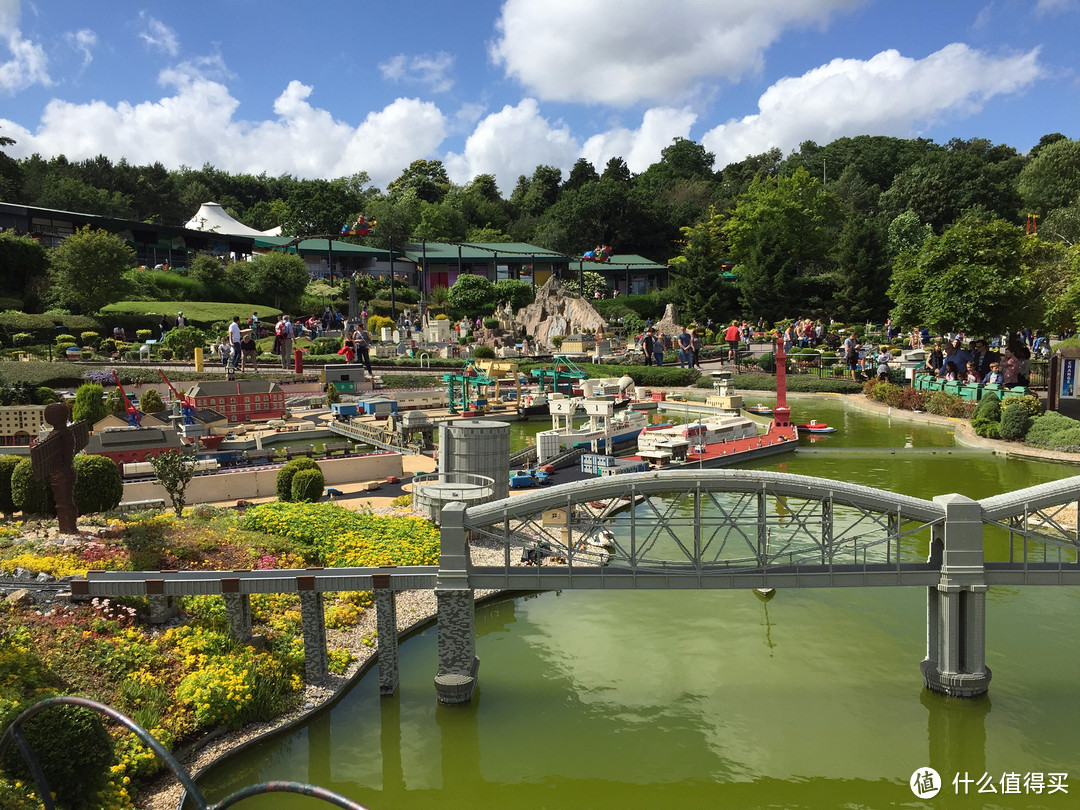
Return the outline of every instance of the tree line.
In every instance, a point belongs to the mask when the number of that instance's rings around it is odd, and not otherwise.
[[[978,138],[937,144],[930,140],[867,136],[841,138],[822,146],[809,140],[785,157],[777,148],[715,170],[714,155],[692,140],[677,137],[645,171],[634,175],[622,158],[612,158],[601,170],[580,158],[565,177],[559,168],[540,165],[505,194],[492,175],[482,174],[462,185],[451,183],[441,161],[417,159],[384,189],[374,188],[365,173],[329,180],[228,173],[208,165],[171,171],[160,164],[136,166],[102,157],[76,162],[38,155],[16,161],[0,153],[0,200],[169,224],[183,224],[208,200],[218,201],[236,218],[260,230],[280,226],[287,235],[336,233],[359,213],[379,223],[373,235],[353,240],[379,247],[419,240],[488,242],[521,241],[576,256],[600,243],[673,266],[672,285],[660,295],[693,317],[723,320],[738,316],[771,321],[806,315],[882,322],[890,313],[907,325],[925,323],[934,328],[998,329],[1005,317],[1015,326],[1073,326],[1079,298],[1076,247],[1080,237],[1080,142],[1049,133],[1028,154]],[[1034,225],[1039,237],[1027,238]]]

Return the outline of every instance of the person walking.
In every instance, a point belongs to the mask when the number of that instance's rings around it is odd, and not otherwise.
[[[280,340],[280,348],[282,364],[282,369],[287,369],[293,353],[293,342],[295,335],[290,315],[285,315],[282,324],[282,330],[279,336]]]
[[[740,340],[740,329],[736,320],[732,320],[725,332],[725,340],[728,344],[729,349],[728,356],[728,360],[734,364],[737,364],[738,351]]]
[[[641,342],[641,346],[644,356],[644,362],[647,367],[652,364],[653,351],[656,340],[655,335],[655,330],[652,328],[648,328]]]
[[[686,325],[680,327],[680,331],[677,337],[678,352],[680,368],[692,368],[692,337],[687,330]]]
[[[700,359],[700,354],[703,344],[701,336],[699,333],[699,328],[695,328],[691,333],[692,367],[701,370]]]
[[[653,356],[655,364],[657,367],[663,366],[665,347],[665,339],[662,332],[658,332],[655,337],[653,345]]]
[[[370,349],[371,337],[365,324],[361,323],[359,327],[353,334],[353,345],[357,360],[361,364],[365,367],[370,380],[374,381],[374,376],[370,359]]]
[[[235,315],[232,322],[229,326],[229,340],[232,348],[231,361],[232,368],[235,370],[239,366],[241,357],[241,348],[242,336],[240,324],[240,315]]]

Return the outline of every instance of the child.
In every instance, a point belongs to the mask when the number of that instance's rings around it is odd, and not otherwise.
[[[231,357],[232,352],[232,348],[228,341],[227,337],[223,336],[220,343],[217,347],[222,367],[225,367],[228,363]]]
[[[974,361],[968,361],[966,368],[965,383],[977,383],[981,381]]]
[[[983,381],[986,384],[992,384],[1001,385],[1003,381],[1003,376],[1000,368],[1000,364],[995,362],[990,364],[990,370]]]
[[[889,376],[890,368],[889,364],[892,358],[891,354],[886,346],[881,346],[877,360],[877,373],[879,381],[889,381]]]

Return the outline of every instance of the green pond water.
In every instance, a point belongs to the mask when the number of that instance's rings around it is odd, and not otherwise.
[[[1080,800],[1080,644],[1075,640],[1080,588],[991,588],[987,606],[987,661],[993,672],[989,695],[977,700],[950,699],[924,692],[918,666],[925,653],[925,589],[867,588],[780,591],[767,603],[750,592],[558,592],[506,599],[477,609],[478,692],[471,706],[438,707],[432,681],[438,665],[434,627],[401,644],[401,690],[392,698],[379,698],[376,672],[369,672],[329,711],[227,760],[200,781],[211,802],[253,782],[275,779],[309,781],[338,791],[371,808],[693,808],[1074,807]],[[953,491],[978,498],[1072,475],[1075,467],[948,451],[955,446],[949,430],[845,410],[837,400],[792,402],[795,421],[817,418],[841,429],[822,441],[800,443],[808,452],[768,459],[757,468],[834,478],[924,497]],[[918,800],[907,784],[914,770],[931,765],[944,777],[945,789],[934,799]],[[1064,773],[1069,793],[1024,793],[1026,774]],[[254,808],[315,808],[329,805],[282,794],[243,802]],[[988,774],[997,793],[954,794],[954,775],[977,780]],[[1004,793],[1006,774],[1019,774],[1019,793]]]

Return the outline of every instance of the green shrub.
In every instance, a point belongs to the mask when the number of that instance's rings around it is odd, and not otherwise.
[[[102,339],[98,332],[94,331],[83,331],[80,335],[80,345],[85,346],[89,346],[95,349],[98,349],[101,343]]]
[[[327,385],[326,396],[326,401],[328,406],[341,402],[341,396],[333,382]]]
[[[76,479],[74,491],[74,501],[79,514],[86,514],[107,511],[115,508],[121,502],[123,495],[123,483],[119,469],[113,461],[106,456],[80,454],[74,460]]]
[[[291,502],[318,502],[321,498],[325,482],[323,474],[319,468],[314,469],[301,469],[293,476],[291,484]]]
[[[74,335],[63,333],[65,334],[58,334],[55,339],[55,344],[57,347],[62,349],[74,345],[78,345]]]
[[[975,403],[966,402],[958,396],[944,392],[938,391],[931,394],[926,401],[926,412],[933,414],[956,418],[968,418],[974,409]]]
[[[1025,438],[1031,423],[1032,418],[1024,404],[1006,402],[1002,410],[1000,426],[1000,437],[1005,440],[1021,440]]]
[[[22,511],[24,515],[55,515],[55,505],[49,481],[45,479],[37,479],[33,477],[30,458],[21,458],[12,472],[11,481],[12,500],[16,508]]]
[[[170,329],[162,340],[161,345],[174,353],[177,358],[186,360],[194,358],[194,349],[205,345],[206,340],[201,330],[193,326]]]
[[[477,346],[474,350],[473,354],[476,359],[495,359],[495,352],[493,348],[486,346]]]
[[[85,383],[77,388],[72,413],[72,417],[74,421],[85,419],[90,427],[108,415],[104,403],[104,390],[102,385],[98,383]]]
[[[9,518],[19,508],[15,505],[12,495],[12,473],[22,459],[18,456],[5,454],[0,456],[0,513]]]
[[[1076,420],[1053,411],[1049,411],[1033,419],[1025,438],[1026,443],[1030,445],[1068,452],[1080,452],[1080,421]]]
[[[143,343],[152,338],[153,334],[152,330],[148,329],[137,329],[136,332],[136,338],[138,342]]]
[[[113,756],[113,742],[98,714],[87,708],[66,705],[48,708],[22,723],[22,729],[34,755],[59,803],[70,810],[80,810],[97,807],[97,793],[105,786]],[[0,764],[6,773],[25,781],[33,779],[17,745],[7,745]],[[6,728],[17,715],[18,708],[13,708],[0,724],[0,728]]]
[[[1017,405],[1024,408],[1030,417],[1037,417],[1043,413],[1043,407],[1040,399],[1034,395],[1028,394],[1017,397],[1006,397],[1002,403],[1002,408]]]
[[[301,457],[287,462],[278,472],[276,480],[276,492],[279,500],[289,502],[292,498],[292,482],[295,475],[302,470],[320,470],[317,463],[312,459],[305,457]]]
[[[482,324],[484,328],[491,329],[497,329],[499,326],[499,319],[494,317],[487,317],[482,320]]]
[[[174,357],[174,352],[168,348],[162,348],[158,350],[158,354],[161,360],[166,361],[170,360]]]
[[[12,338],[12,342],[14,346],[18,347],[30,345],[33,341],[33,335],[25,332],[21,332],[13,335]]]
[[[381,329],[385,328],[389,328],[393,329],[394,325],[394,321],[392,318],[379,315],[370,315],[367,322],[368,331],[370,332],[374,340],[379,340],[381,335]]]
[[[973,417],[973,422],[976,420],[982,420],[996,423],[1000,421],[1001,409],[1001,400],[998,394],[993,391],[984,391],[974,412]]]

